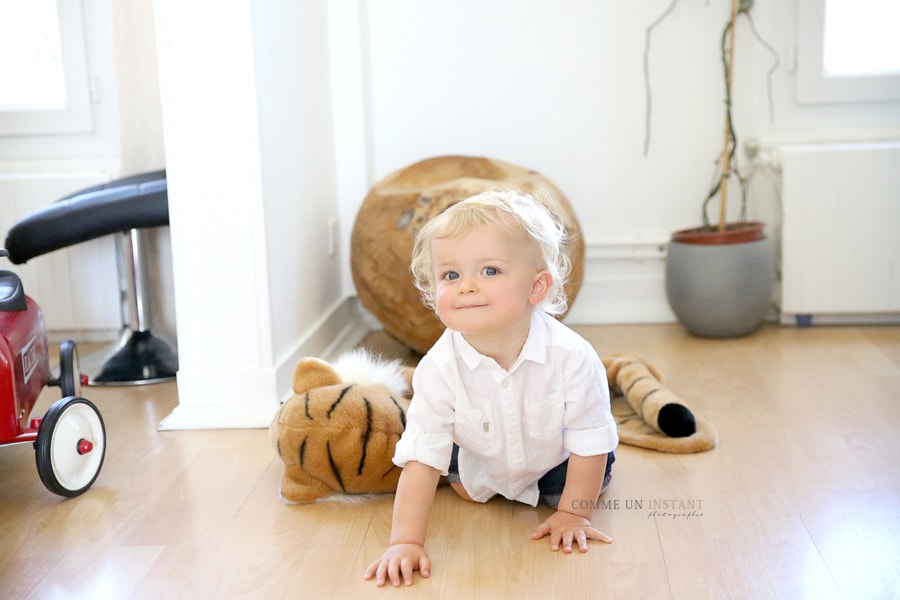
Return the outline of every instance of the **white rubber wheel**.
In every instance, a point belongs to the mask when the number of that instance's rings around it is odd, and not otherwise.
[[[86,399],[72,396],[60,400],[53,404],[44,417],[35,442],[35,448],[37,468],[42,482],[52,492],[65,497],[77,496],[87,490],[94,482],[99,474],[105,455],[106,437],[104,424],[98,409]]]

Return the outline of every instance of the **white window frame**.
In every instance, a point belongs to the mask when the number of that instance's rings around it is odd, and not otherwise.
[[[900,100],[900,75],[836,77],[825,75],[824,64],[825,0],[798,0],[798,45],[796,50],[797,70],[797,101],[801,104],[888,102]]]
[[[93,122],[90,78],[86,57],[82,7],[81,0],[57,0],[57,13],[59,21],[61,49],[63,60],[66,90],[66,107],[28,110],[0,110],[0,136],[79,133],[88,133],[93,131],[94,126]]]

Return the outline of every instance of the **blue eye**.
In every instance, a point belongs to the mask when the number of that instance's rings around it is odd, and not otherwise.
[[[500,273],[499,269],[498,269],[494,267],[486,267],[483,269],[483,273],[488,276],[494,276],[499,274]]]
[[[459,274],[453,271],[449,271],[444,274],[442,278],[446,280],[453,281],[459,278]]]

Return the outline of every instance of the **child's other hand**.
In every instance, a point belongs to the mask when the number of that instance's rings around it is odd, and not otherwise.
[[[402,580],[405,585],[411,585],[413,581],[413,574],[417,569],[423,577],[430,577],[431,561],[421,545],[409,543],[391,545],[380,558],[368,566],[364,578],[368,580],[375,578],[376,586],[384,586],[387,577],[395,587],[399,586]]]
[[[558,551],[561,543],[564,553],[572,553],[573,543],[577,543],[580,552],[588,552],[587,540],[592,539],[606,543],[612,543],[612,538],[591,526],[590,520],[584,517],[562,511],[557,511],[540,524],[533,534],[532,539],[537,540],[550,535],[550,550]]]

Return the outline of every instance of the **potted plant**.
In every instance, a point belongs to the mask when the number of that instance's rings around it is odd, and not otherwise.
[[[735,337],[748,334],[760,326],[770,308],[775,275],[773,243],[765,234],[763,222],[746,220],[746,180],[739,171],[735,155],[738,143],[732,118],[732,77],[734,61],[735,23],[740,15],[748,16],[754,0],[731,0],[731,13],[721,37],[721,53],[725,84],[725,116],[723,150],[717,165],[718,172],[702,206],[703,225],[674,232],[668,247],[666,261],[666,293],[670,306],[681,323],[693,334],[706,337]],[[726,222],[729,180],[733,177],[739,180],[741,191],[741,216],[737,222]],[[709,220],[709,205],[718,199],[718,221],[714,223]],[[674,1],[654,26],[674,7]]]

